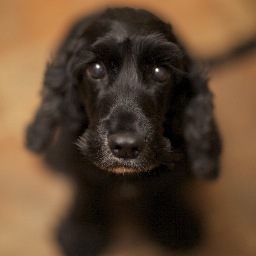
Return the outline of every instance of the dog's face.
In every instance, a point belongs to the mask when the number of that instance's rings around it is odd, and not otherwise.
[[[94,16],[86,17],[77,23],[70,32],[51,63],[47,66],[44,79],[43,98],[34,120],[28,128],[26,142],[28,147],[35,152],[42,152],[59,146],[64,153],[63,144],[76,143],[86,158],[102,169],[119,173],[148,171],[160,165],[166,165],[172,168],[175,162],[179,170],[190,171],[197,177],[212,178],[218,176],[221,147],[221,142],[213,113],[212,95],[208,88],[206,76],[202,72],[198,65],[187,55],[176,39],[172,32],[171,27],[152,14],[146,11],[127,8],[114,8]],[[68,142],[65,142],[66,135]]]
[[[110,14],[97,19],[97,23],[93,21],[83,33],[82,37],[86,38],[87,43],[83,45],[77,54],[74,68],[78,81],[78,89],[85,107],[88,125],[86,130],[77,143],[85,156],[102,169],[118,173],[142,171],[147,171],[162,164],[166,164],[172,161],[172,141],[164,136],[164,130],[165,118],[169,108],[171,95],[177,85],[178,75],[177,70],[182,71],[183,67],[182,61],[183,53],[173,40],[170,27],[151,14],[143,13],[133,17],[123,17],[121,12],[118,17],[113,18]]]

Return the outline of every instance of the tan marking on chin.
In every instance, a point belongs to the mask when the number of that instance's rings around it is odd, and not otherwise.
[[[117,173],[123,174],[124,173],[133,173],[138,171],[136,169],[121,167],[117,167],[119,168],[115,168],[111,169],[112,172]]]

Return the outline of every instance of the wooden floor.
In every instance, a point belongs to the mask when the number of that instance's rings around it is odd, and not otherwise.
[[[72,199],[72,184],[64,177],[53,174],[44,165],[40,156],[33,155],[24,148],[24,131],[39,101],[38,93],[40,89],[44,66],[66,27],[78,14],[86,13],[102,5],[103,0],[87,1],[78,1],[58,0],[54,1],[12,0],[1,0],[0,5],[0,163],[0,256],[62,256],[61,252],[54,240],[54,230]],[[224,149],[222,161],[222,174],[219,180],[213,182],[199,181],[191,185],[190,192],[191,202],[204,213],[207,232],[204,243],[194,251],[172,255],[203,256],[256,256],[256,99],[256,50],[232,61],[211,70],[210,86],[215,95],[216,113],[224,143]],[[152,9],[175,22],[177,31],[190,51],[195,57],[206,58],[218,55],[251,36],[256,11],[249,5],[254,1],[244,1],[234,0],[232,6],[227,6],[227,1],[216,0],[194,1],[194,6],[188,1],[176,1],[163,0],[161,5],[156,1],[140,1],[140,5]],[[141,239],[139,243],[131,239],[131,241],[115,243],[105,255],[132,256],[157,256],[170,254],[149,241]],[[136,1],[126,1],[130,5],[136,6]],[[111,1],[119,6],[122,1]],[[224,20],[224,25],[219,24]]]

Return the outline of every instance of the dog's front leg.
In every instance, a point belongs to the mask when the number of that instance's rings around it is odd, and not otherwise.
[[[108,230],[107,226],[108,220],[107,212],[105,206],[105,200],[104,196],[106,195],[102,190],[103,188],[94,188],[86,194],[81,191],[77,192],[77,197],[70,214],[66,220],[62,223],[59,229],[58,235],[58,239],[63,251],[65,256],[94,256],[99,255],[102,249],[106,245],[107,241],[107,236]]]

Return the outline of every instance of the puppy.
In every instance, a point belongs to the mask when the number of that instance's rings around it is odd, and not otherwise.
[[[197,219],[185,206],[181,197],[181,185],[191,177],[206,178],[212,179],[218,176],[221,144],[213,113],[212,96],[208,88],[206,77],[195,62],[189,57],[173,33],[171,26],[147,11],[128,8],[113,8],[82,19],[72,28],[69,34],[46,69],[41,104],[32,123],[27,129],[27,146],[34,152],[45,152],[47,162],[56,168],[69,174],[77,184],[76,198],[68,217],[61,225],[58,237],[66,256],[98,255],[110,240],[111,224],[115,222],[118,216],[126,213],[139,223],[144,231],[159,243],[172,248],[190,247],[201,237]]]

